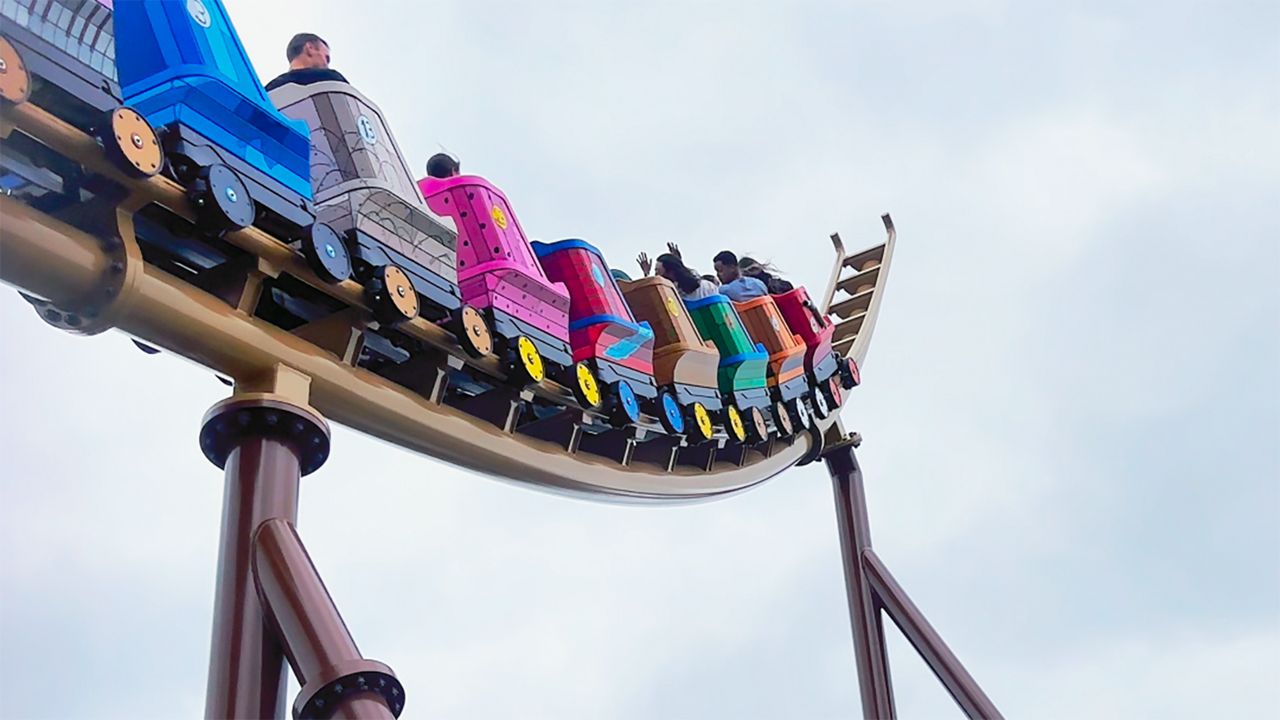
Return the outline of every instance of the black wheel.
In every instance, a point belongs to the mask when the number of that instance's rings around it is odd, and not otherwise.
[[[129,107],[120,107],[110,112],[99,126],[95,133],[110,160],[127,175],[134,177],[150,177],[159,173],[163,166],[164,157],[157,133],[141,114]]]
[[[323,280],[332,283],[340,283],[350,278],[352,273],[351,259],[346,244],[336,231],[324,223],[316,222],[305,231],[301,239],[302,250],[310,268]]]
[[[810,427],[812,419],[803,397],[798,397],[791,400],[786,403],[787,408],[793,418],[793,426],[795,431],[798,432]]]
[[[696,445],[710,440],[714,432],[714,428],[711,414],[701,402],[694,402],[686,408],[686,439],[689,444]]]
[[[610,423],[616,427],[621,428],[636,423],[640,418],[640,411],[639,400],[630,384],[624,380],[615,384],[610,390],[611,397],[609,417]]]
[[[244,184],[230,167],[222,164],[214,164],[200,169],[188,192],[188,196],[195,207],[198,221],[202,228],[219,233],[228,230],[245,228],[252,224],[255,216],[255,206]]]
[[[751,407],[745,411],[746,437],[747,442],[752,443],[758,443],[768,439],[769,431],[764,412],[758,407]]]
[[[376,319],[385,324],[395,324],[416,317],[419,310],[419,299],[408,275],[400,267],[389,264],[378,268],[366,284],[366,295]]]
[[[678,401],[675,393],[667,387],[660,391],[654,404],[657,415],[666,433],[674,435],[684,434],[687,426],[684,410]]]
[[[24,62],[17,50],[7,39],[0,37],[0,98],[14,104],[19,104],[24,102],[29,98],[31,86],[30,77]]]
[[[469,305],[464,305],[453,313],[450,323],[450,327],[460,345],[469,356],[477,358],[486,356],[492,353],[494,347],[493,336],[483,313]]]
[[[545,376],[545,366],[541,355],[535,343],[529,337],[521,335],[508,342],[504,354],[508,377],[512,384],[521,387],[531,384],[541,383]]]
[[[771,407],[775,428],[779,437],[788,437],[794,434],[795,430],[791,414],[788,410],[785,403],[776,400]]]

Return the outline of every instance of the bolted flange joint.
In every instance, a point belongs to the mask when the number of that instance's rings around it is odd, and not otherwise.
[[[267,397],[240,398],[232,397],[217,404],[207,412],[202,423],[199,440],[201,449],[207,459],[220,469],[224,468],[232,451],[246,440],[256,438],[277,439],[290,446],[297,453],[302,476],[308,475],[321,467],[327,459],[330,449],[330,436],[327,422],[312,410],[284,400]]]
[[[357,659],[340,663],[328,669],[324,676],[308,682],[301,690],[294,703],[293,713],[296,720],[327,720],[346,698],[359,694],[372,693],[380,696],[394,716],[398,718],[403,710],[405,698],[404,688],[388,666],[373,660]]]

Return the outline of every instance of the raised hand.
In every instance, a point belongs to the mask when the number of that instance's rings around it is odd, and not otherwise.
[[[667,247],[670,253],[678,258],[683,259],[679,248],[677,244],[673,242],[668,242]]]
[[[650,275],[652,268],[652,261],[645,252],[641,252],[637,257],[637,261],[645,277]]]

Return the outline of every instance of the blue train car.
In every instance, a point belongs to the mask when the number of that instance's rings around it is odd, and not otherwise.
[[[256,222],[288,236],[312,223],[309,135],[305,122],[287,119],[271,103],[220,0],[163,0],[155,2],[122,2],[114,8],[116,67],[125,103],[139,111],[157,129],[163,128],[165,151],[178,180],[195,188],[197,206],[208,211],[210,220],[229,228]]]

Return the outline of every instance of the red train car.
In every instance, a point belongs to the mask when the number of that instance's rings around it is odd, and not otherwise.
[[[791,331],[800,337],[806,345],[805,366],[812,388],[810,399],[816,415],[825,418],[833,407],[840,407],[842,379],[849,376],[856,377],[856,369],[850,367],[852,363],[837,355],[832,346],[834,327],[832,321],[819,310],[804,287],[797,287],[791,291],[773,296],[778,308]]]
[[[574,362],[589,362],[599,380],[607,389],[611,418],[616,424],[634,423],[638,420],[642,404],[650,404],[670,432],[679,433],[685,428],[683,412],[673,394],[666,391],[659,393],[653,375],[654,334],[648,323],[637,323],[600,251],[592,245],[580,239],[567,239],[551,243],[533,242],[532,246],[549,280],[565,284],[570,296],[569,329]]]

